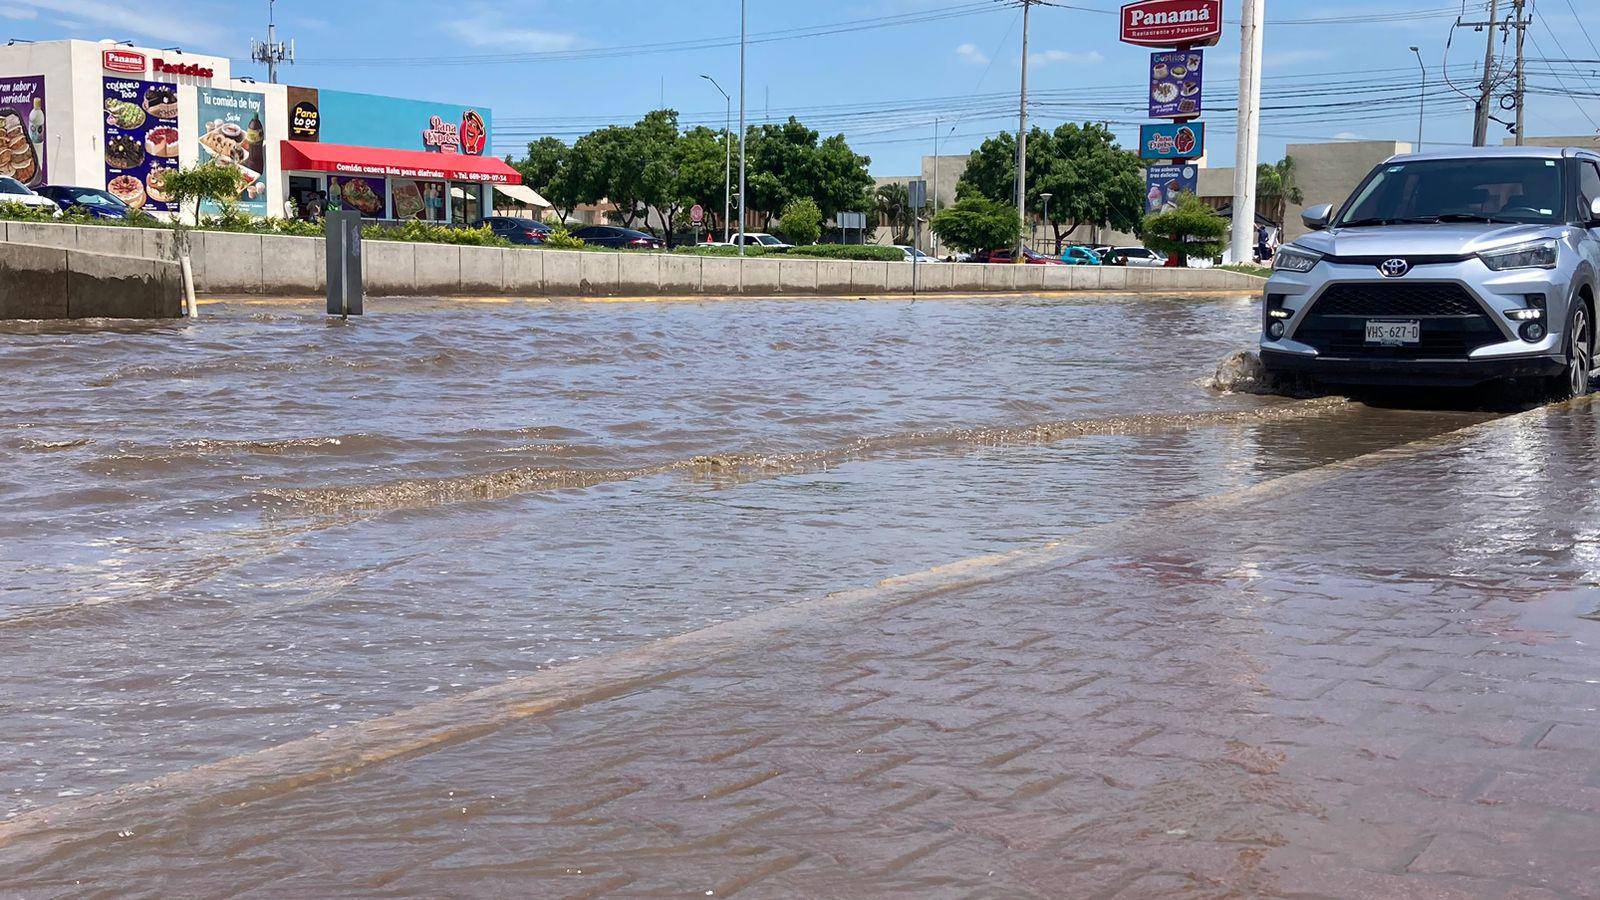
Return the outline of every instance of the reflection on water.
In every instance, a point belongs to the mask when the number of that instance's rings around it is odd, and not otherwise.
[[[911,302],[782,301],[644,304],[378,304],[368,318],[340,325],[281,306],[211,306],[201,322],[119,329],[15,327],[0,333],[0,367],[8,386],[0,435],[10,465],[0,471],[0,658],[6,659],[8,701],[0,711],[0,815],[241,752],[783,603],[990,551],[1009,549],[1461,426],[1485,414],[1379,410],[1344,402],[1213,395],[1194,385],[1256,327],[1250,302],[1080,298]]]

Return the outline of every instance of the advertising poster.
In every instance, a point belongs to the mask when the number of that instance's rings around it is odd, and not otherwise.
[[[393,208],[393,218],[401,220],[412,219],[427,221],[444,221],[444,183],[395,178],[390,180],[391,197]]]
[[[317,93],[319,139],[326,143],[480,156],[485,155],[492,143],[492,122],[490,110],[477,107],[396,98],[379,95],[320,89]],[[295,94],[290,94],[290,105],[295,106]]]
[[[1177,209],[1178,195],[1182,193],[1198,194],[1198,167],[1190,164],[1177,165],[1154,165],[1147,169],[1146,213],[1156,213]]]
[[[244,186],[238,198],[239,208],[249,215],[263,217],[267,214],[266,152],[262,117],[265,106],[265,95],[202,87],[198,89],[198,115],[202,124],[199,130],[199,159],[202,164],[216,162],[235,167],[242,173]],[[222,211],[215,202],[202,201],[202,212],[214,214]]]
[[[371,178],[352,176],[330,175],[327,180],[328,187],[326,208],[330,211],[342,209],[353,209],[359,211],[364,218],[383,218],[385,211],[385,180],[381,178]]]
[[[287,87],[287,97],[289,116],[289,140],[315,142],[320,141],[321,117],[319,92],[317,88]]]
[[[0,177],[13,178],[31,188],[45,184],[47,179],[45,146],[46,126],[44,80],[41,75],[11,78],[0,77]]]
[[[1140,149],[1140,158],[1158,160],[1180,160],[1197,158],[1204,155],[1205,149],[1204,142],[1205,132],[1204,123],[1194,122],[1183,124],[1149,124],[1141,126]]]
[[[149,212],[173,212],[178,208],[163,191],[166,174],[178,168],[179,143],[177,91],[175,85],[138,80],[106,78],[104,84],[106,190],[132,207]]]
[[[1157,52],[1151,54],[1149,112],[1150,118],[1183,119],[1197,117],[1203,110],[1202,68],[1204,59],[1202,49],[1189,51]]]

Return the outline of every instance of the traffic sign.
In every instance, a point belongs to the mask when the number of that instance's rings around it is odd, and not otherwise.
[[[697,204],[691,208],[690,213],[691,223],[697,226],[703,223],[705,215],[705,210],[701,205]]]

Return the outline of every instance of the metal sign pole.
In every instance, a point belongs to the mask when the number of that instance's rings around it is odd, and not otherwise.
[[[327,314],[347,318],[351,315],[363,315],[364,290],[361,262],[362,249],[361,218],[358,210],[340,210],[327,213],[325,220],[325,233]]]

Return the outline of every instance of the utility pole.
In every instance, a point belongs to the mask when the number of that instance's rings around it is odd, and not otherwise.
[[[1017,204],[1019,216],[1018,238],[1014,249],[1013,263],[1025,263],[1023,251],[1024,245],[1023,231],[1027,226],[1026,200],[1027,126],[1027,90],[1029,42],[1029,26],[1031,6],[1040,0],[1021,0],[1023,17],[1020,90],[1019,95],[1019,119],[1016,170]]]
[[[747,176],[746,161],[746,51],[747,29],[747,0],[740,0],[741,35],[740,46],[740,113],[739,117],[740,131],[740,181],[739,198],[740,228],[741,241],[738,246],[738,253],[741,258],[745,255],[745,241],[743,229],[747,220],[746,203]],[[741,292],[743,275],[741,267]]]
[[[1421,74],[1421,92],[1419,96],[1419,113],[1417,142],[1413,152],[1422,153],[1424,146],[1425,105],[1427,85],[1427,71],[1418,46],[1413,46],[1409,48],[1416,56]]]
[[[1476,104],[1473,140],[1473,146],[1478,147],[1486,146],[1487,140],[1487,132],[1494,85],[1495,47],[1495,31],[1501,24],[1497,21],[1499,0],[1490,0],[1490,14],[1487,22],[1470,24],[1486,26],[1487,37],[1484,65],[1478,100]]]
[[[724,243],[729,242],[731,233],[731,152],[732,148],[731,129],[731,98],[709,74],[701,74],[702,78],[710,82],[725,98],[725,183],[724,226]]]
[[[269,24],[266,43],[261,43],[252,38],[251,43],[251,57],[252,61],[267,65],[269,83],[277,83],[277,67],[283,62],[293,63],[295,59],[295,48],[292,40],[286,45],[277,41],[275,27],[275,0],[269,0]]]
[[[1259,115],[1261,106],[1264,8],[1264,0],[1242,0],[1239,103],[1236,142],[1236,160],[1230,250],[1231,261],[1240,265],[1253,259],[1252,250],[1257,199],[1257,172],[1259,157]]]
[[[1525,146],[1525,102],[1526,90],[1524,45],[1527,28],[1531,21],[1525,17],[1526,0],[1514,0],[1514,24],[1517,29],[1515,73],[1515,109],[1516,113],[1515,128],[1515,145]]]
[[[939,150],[939,119],[936,115],[933,121],[933,151],[934,155],[932,212],[930,219],[938,214],[939,173],[940,169]],[[939,238],[935,231],[932,240],[933,255],[937,258],[939,247]]]

